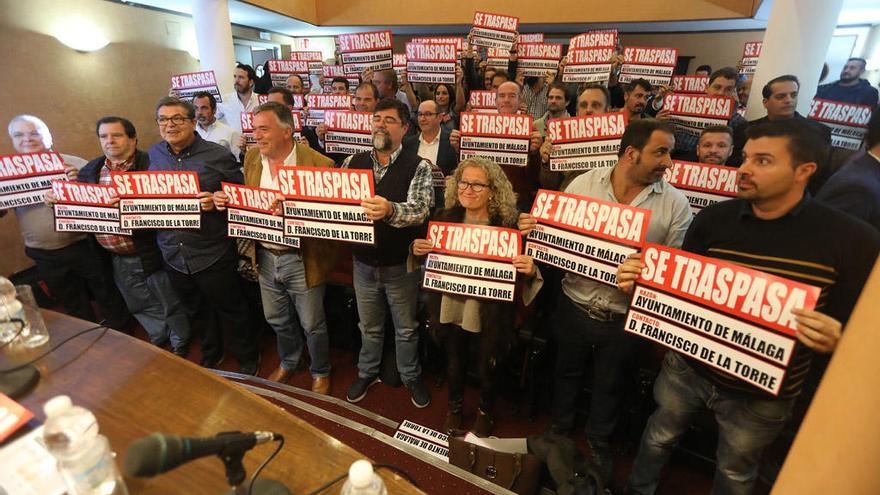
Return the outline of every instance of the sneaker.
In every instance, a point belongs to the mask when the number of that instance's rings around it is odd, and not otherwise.
[[[225,357],[225,353],[217,357],[213,357],[205,356],[201,359],[200,364],[201,366],[206,368],[215,369],[224,361]]]
[[[361,377],[359,375],[349,388],[346,397],[347,402],[355,403],[361,401],[366,395],[369,387],[378,382],[378,376],[366,377]]]
[[[186,360],[190,351],[190,347],[188,343],[186,344],[182,344],[177,347],[173,349],[173,354],[174,354]],[[222,356],[221,359],[222,361]]]
[[[430,394],[420,378],[418,378],[410,382],[406,383],[406,387],[410,391],[412,403],[418,408],[425,408],[430,404],[431,400]]]

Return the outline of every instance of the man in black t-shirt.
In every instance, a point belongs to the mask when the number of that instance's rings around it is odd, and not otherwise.
[[[880,235],[868,225],[811,199],[805,189],[826,148],[804,124],[792,120],[755,125],[749,129],[740,172],[738,198],[704,208],[694,219],[684,239],[683,250],[732,262],[819,287],[821,291],[815,310],[791,310],[798,324],[796,345],[779,395],[775,397],[753,386],[673,351],[668,352],[653,391],[658,407],[649,420],[628,483],[628,493],[647,494],[654,493],[663,467],[697,411],[708,410],[714,414],[719,430],[717,462],[713,493],[751,493],[757,475],[757,466],[764,448],[773,442],[790,415],[795,399],[800,393],[814,355],[832,353],[841,337],[842,328],[855,304],[880,250]],[[618,269],[618,287],[630,293],[643,266],[635,254]]]

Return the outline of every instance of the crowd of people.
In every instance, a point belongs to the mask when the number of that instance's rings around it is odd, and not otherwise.
[[[346,400],[360,402],[378,380],[387,318],[393,323],[397,370],[416,408],[428,407],[432,397],[423,380],[419,351],[420,306],[424,306],[430,333],[446,351],[448,394],[444,431],[461,428],[469,349],[475,349],[480,394],[476,422],[469,428],[480,436],[492,432],[499,365],[515,345],[522,313],[535,312],[548,329],[555,347],[550,431],[571,435],[585,375],[593,374],[586,434],[592,457],[607,479],[612,468],[611,436],[617,426],[638,339],[622,329],[634,285],[643,265],[639,254],[630,255],[617,269],[617,289],[537,262],[528,255],[515,256],[516,300],[509,303],[420,290],[421,268],[433,245],[425,239],[428,220],[515,228],[527,236],[537,223],[529,213],[538,189],[550,189],[650,210],[646,241],[720,259],[820,287],[816,310],[793,310],[798,326],[796,349],[781,393],[776,397],[672,350],[667,352],[653,389],[657,408],[646,425],[627,487],[631,493],[654,493],[663,467],[698,411],[711,410],[719,428],[715,493],[749,493],[756,481],[758,460],[791,415],[816,355],[832,353],[880,250],[880,112],[874,112],[862,148],[839,171],[832,168],[830,129],[797,113],[801,89],[796,75],[779,75],[760,89],[766,116],[749,122],[737,112],[727,125],[707,126],[698,137],[683,133],[671,124],[663,102],[671,90],[642,79],[617,83],[621,58],[614,57],[609,84],[563,84],[560,70],[542,77],[522,77],[513,47],[507,71],[490,67],[475,50],[465,50],[453,84],[412,84],[392,70],[365,71],[355,89],[345,77],[331,80],[332,93],[353,95],[353,110],[372,113],[372,151],[347,156],[325,152],[326,126],[305,127],[297,138],[291,110],[306,84],[292,74],[283,87],[266,87],[266,78],[244,63],[235,68],[234,91],[218,101],[209,93],[197,93],[191,101],[166,95],[155,106],[160,142],[142,143],[131,121],[118,115],[99,118],[94,129],[103,154],[90,161],[62,154],[69,180],[110,185],[110,172],[191,171],[198,173],[201,229],[135,230],[134,235],[61,233],[54,230],[51,192],[44,204],[14,208],[25,245],[52,297],[70,314],[94,322],[93,297],[109,327],[127,329],[132,315],[155,343],[186,359],[193,339],[200,338],[203,367],[216,368],[230,351],[245,374],[261,371],[256,337],[262,322],[250,318],[242,272],[255,272],[265,320],[276,334],[280,365],[268,378],[283,383],[295,373],[307,348],[313,391],[329,394],[332,374],[325,293],[328,277],[338,266],[341,242],[303,237],[298,249],[265,242],[238,242],[228,237],[225,211],[229,203],[221,181],[277,190],[280,167],[337,167],[373,170],[376,194],[360,204],[375,226],[375,245],[349,247],[361,338],[356,380],[347,388]],[[457,126],[473,89],[494,91],[498,114],[526,113],[534,117],[527,167],[500,165],[486,158],[458,159],[462,136]],[[628,120],[613,167],[577,172],[554,172],[547,166],[554,145],[546,129],[551,119],[624,111]],[[706,208],[694,217],[686,197],[663,178],[673,159],[738,167],[738,197]],[[877,106],[877,90],[864,81],[865,60],[850,59],[836,82],[818,87],[817,97]],[[16,152],[28,153],[54,149],[50,131],[39,117],[20,114],[7,127]],[[696,72],[709,77],[705,94],[731,96],[745,107],[751,82],[731,66],[716,70],[701,65]],[[247,147],[241,133],[240,113],[252,112],[254,145]],[[444,188],[432,181],[438,168],[446,179]],[[257,93],[267,93],[268,102],[259,105]]]

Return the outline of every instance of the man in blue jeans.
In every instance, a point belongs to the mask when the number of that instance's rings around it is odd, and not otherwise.
[[[383,347],[386,303],[390,308],[395,330],[397,368],[404,383],[410,392],[413,404],[420,409],[430,404],[430,395],[421,380],[421,369],[419,364],[416,310],[419,291],[419,272],[408,273],[406,263],[412,241],[425,235],[425,223],[433,197],[431,169],[427,161],[417,155],[417,150],[402,148],[402,139],[408,129],[410,120],[408,108],[400,101],[386,98],[379,101],[373,114],[373,150],[353,155],[344,161],[343,167],[373,170],[376,196],[361,202],[367,214],[375,223],[375,244],[371,246],[353,246],[353,278],[362,335],[362,345],[358,362],[358,377],[348,390],[347,401],[358,402],[364,398],[369,387],[377,382]]]
[[[335,261],[333,242],[318,239],[301,238],[299,248],[264,242],[248,242],[248,252],[259,272],[259,281],[264,317],[276,333],[280,365],[268,378],[284,384],[299,366],[303,348],[303,332],[311,361],[312,391],[327,395],[331,387],[328,331],[323,301],[325,290],[324,282]],[[298,144],[293,136],[294,124],[290,109],[282,103],[270,102],[256,107],[253,112],[255,146],[246,153],[244,161],[244,179],[247,186],[279,190],[278,171],[281,167],[333,167],[333,161],[304,145]],[[228,196],[221,190],[214,193],[214,204],[220,210],[224,210],[228,202]]]
[[[749,127],[739,177],[738,198],[704,208],[695,218],[684,238],[683,250],[736,263],[819,287],[821,291],[815,310],[792,309],[797,323],[797,340],[781,390],[775,397],[735,377],[669,350],[653,391],[658,407],[648,421],[628,483],[628,493],[651,494],[655,492],[663,467],[697,412],[708,409],[715,415],[719,432],[713,494],[750,494],[758,475],[758,463],[765,447],[772,443],[782,429],[802,388],[815,353],[832,353],[840,337],[843,323],[847,320],[880,250],[880,235],[867,224],[811,199],[805,188],[827,149],[811,125],[788,119]],[[643,265],[638,254],[630,256],[618,269],[618,287],[630,294]]]

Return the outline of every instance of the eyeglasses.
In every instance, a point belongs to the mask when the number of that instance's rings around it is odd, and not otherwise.
[[[416,112],[416,116],[419,117],[425,117],[430,118],[435,116],[440,115],[440,113],[434,112]]]
[[[400,124],[402,121],[395,119],[391,117],[384,117],[376,115],[372,117],[372,124],[378,124],[384,122],[385,125],[393,125]]]
[[[176,125],[180,125],[189,120],[189,118],[179,114],[177,114],[170,117],[158,117],[156,120],[159,126],[166,126],[169,121],[174,123]]]
[[[490,186],[488,184],[476,183],[472,183],[461,180],[457,182],[458,191],[465,191],[469,188],[471,188],[473,192],[478,193],[482,191]]]

